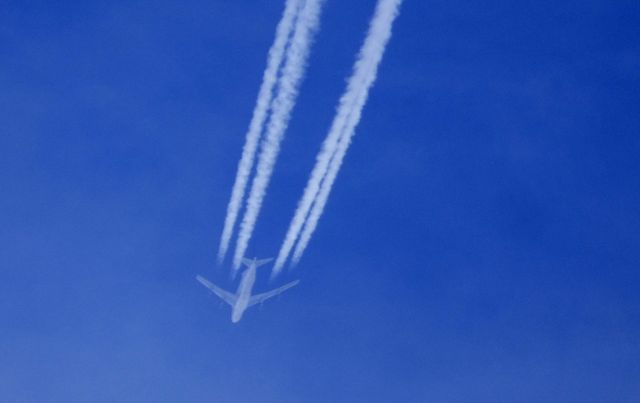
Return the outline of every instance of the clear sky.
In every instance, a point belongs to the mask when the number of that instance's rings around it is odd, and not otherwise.
[[[640,15],[638,1],[405,1],[355,137],[318,228],[299,266],[269,284],[266,270],[258,273],[257,292],[300,278],[301,284],[260,308],[251,308],[237,325],[230,322],[230,310],[193,279],[199,273],[230,290],[238,285],[229,279],[229,261],[217,268],[216,252],[238,160],[283,1],[7,1],[0,9],[0,402],[634,402],[640,394]],[[327,0],[300,94],[249,250],[250,256],[269,257],[277,253],[365,33],[376,2]]]

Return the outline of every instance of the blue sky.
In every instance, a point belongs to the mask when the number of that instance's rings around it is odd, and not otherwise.
[[[71,2],[9,1],[0,13],[0,390],[0,400],[16,402],[249,402],[493,402],[497,401],[632,402],[640,393],[640,158],[640,47],[640,6],[634,1],[484,1],[405,1],[355,137],[322,220],[300,265],[279,280],[302,279],[299,286],[231,325],[229,311],[193,279],[199,273],[232,290],[227,266],[216,268],[215,257],[227,203],[269,47],[283,7],[283,1],[186,1]],[[277,253],[364,36],[375,1],[327,1],[303,86],[248,253],[265,258]],[[256,290],[272,288],[263,272]]]

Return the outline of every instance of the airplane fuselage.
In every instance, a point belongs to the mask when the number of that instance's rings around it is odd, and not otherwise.
[[[252,291],[256,280],[256,269],[266,264],[272,260],[271,258],[265,259],[256,259],[250,260],[243,257],[242,262],[247,268],[242,274],[236,293],[231,293],[212,283],[205,278],[199,275],[196,276],[196,280],[220,298],[231,306],[232,313],[231,318],[232,322],[236,323],[242,318],[243,314],[248,307],[261,303],[268,299],[278,295],[294,286],[298,284],[299,280],[292,281],[279,287],[266,292],[252,295]]]
[[[242,274],[241,280],[236,294],[238,297],[232,308],[232,322],[238,322],[249,305],[251,294],[256,278],[256,266],[251,264]]]

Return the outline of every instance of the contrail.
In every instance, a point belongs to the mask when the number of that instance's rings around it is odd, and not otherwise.
[[[262,145],[256,170],[247,202],[247,208],[241,224],[233,260],[234,271],[239,268],[253,231],[279,151],[281,142],[284,136],[299,89],[299,85],[305,69],[312,37],[317,29],[323,0],[306,0],[304,5],[297,19],[294,33],[290,43],[279,84],[278,92],[272,104],[271,114]]]
[[[305,224],[293,254],[292,261],[292,265],[297,265],[315,230],[328,200],[332,188],[345,156],[354,133],[352,128],[351,135],[342,136],[337,147],[336,153],[332,159],[327,173],[322,182],[321,186]],[[352,119],[357,122],[352,127],[356,125],[358,120],[360,119],[361,109],[357,111],[357,118]],[[366,94],[365,92],[363,98],[366,99]]]
[[[316,163],[292,221],[274,267],[273,275],[277,275],[282,268],[296,240],[300,236],[294,252],[293,265],[297,264],[303,253],[315,229],[326,204],[330,192],[361,116],[362,110],[366,102],[369,90],[376,78],[378,67],[391,34],[392,25],[397,15],[402,0],[379,0],[374,16],[371,21],[368,33],[355,64],[345,92],[340,100],[337,114],[317,159]]]
[[[330,162],[333,160],[340,143],[344,141],[344,136],[340,136],[344,133],[344,127],[354,100],[347,96],[353,93],[347,92],[342,97],[340,101],[340,106],[332,124],[331,128],[316,159],[316,164],[313,169],[290,225],[283,243],[280,250],[273,269],[272,277],[277,275],[283,267],[290,253],[302,230],[312,206],[316,200],[321,184],[326,177]],[[351,86],[354,81],[350,81],[348,85]]]
[[[253,167],[258,142],[273,95],[273,90],[278,78],[278,71],[282,64],[287,43],[293,29],[293,25],[300,8],[302,0],[287,0],[284,12],[277,27],[274,41],[269,51],[267,65],[263,75],[263,79],[256,102],[243,149],[226,214],[225,221],[218,252],[218,262],[220,263],[224,260],[238,215],[251,171]]]

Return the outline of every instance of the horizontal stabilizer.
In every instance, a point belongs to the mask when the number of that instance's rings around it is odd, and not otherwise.
[[[268,263],[273,260],[273,258],[259,259],[255,259],[255,257],[252,261],[251,259],[243,258],[242,263],[248,267],[250,267],[255,264],[255,267],[259,267]]]

